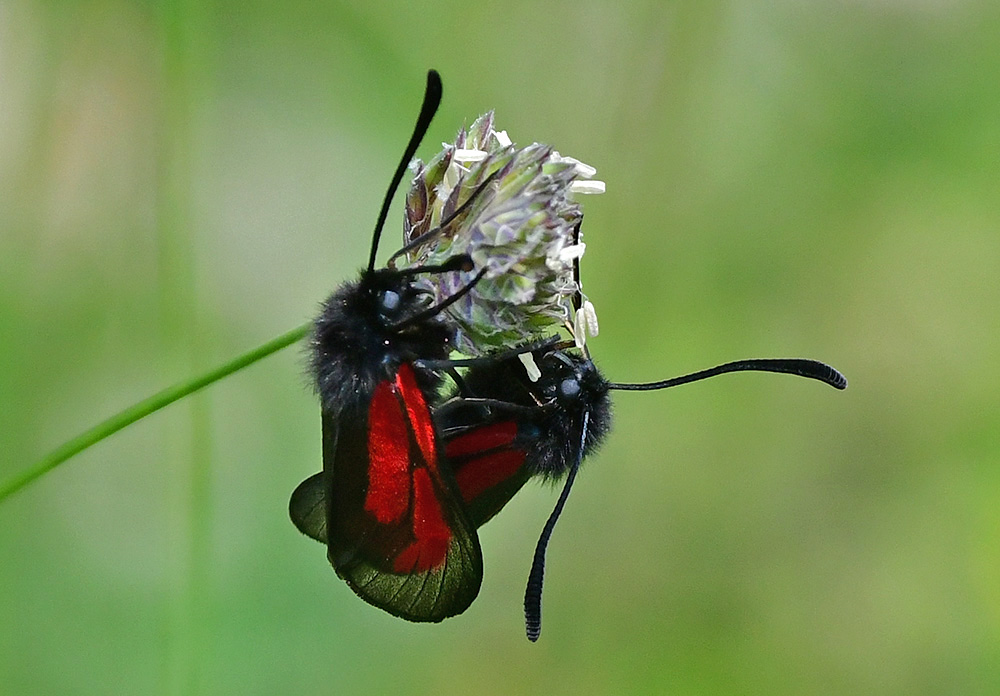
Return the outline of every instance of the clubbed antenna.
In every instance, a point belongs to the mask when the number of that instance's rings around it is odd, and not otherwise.
[[[525,593],[524,606],[527,638],[533,642],[538,640],[541,630],[541,602],[543,586],[545,557],[548,542],[566,502],[583,457],[589,422],[589,411],[584,411],[583,415],[579,453],[571,468],[559,498],[542,531],[536,546]]]
[[[378,245],[381,233],[393,196],[401,181],[407,168],[426,132],[440,104],[443,90],[439,74],[433,69],[428,72],[423,103],[411,137],[391,181],[378,216],[373,234],[368,270],[374,270]]]
[[[610,389],[640,391],[663,389],[705,379],[722,374],[741,371],[752,371],[791,374],[820,381],[841,390],[847,388],[847,379],[836,369],[822,362],[806,359],[751,359],[726,363],[715,367],[678,377],[651,383],[610,383]]]

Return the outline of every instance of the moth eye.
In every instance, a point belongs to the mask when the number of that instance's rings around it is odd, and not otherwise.
[[[398,308],[400,304],[400,294],[391,290],[386,290],[381,294],[380,301],[382,309],[388,312],[392,312]]]
[[[574,397],[580,393],[580,384],[578,380],[574,378],[568,378],[561,381],[559,389],[561,394],[565,397]]]

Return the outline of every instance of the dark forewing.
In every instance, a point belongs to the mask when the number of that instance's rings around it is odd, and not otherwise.
[[[424,394],[418,387],[412,367],[404,363],[393,380],[380,382],[364,417],[338,423],[335,428],[332,416],[324,414],[324,474],[320,484],[325,488],[328,556],[338,574],[366,601],[393,614],[414,621],[438,621],[463,612],[477,596],[482,578],[482,558],[477,536],[466,515],[449,471],[439,465],[437,440]],[[304,513],[297,520],[293,510],[293,519],[303,532],[316,539],[320,529],[303,521],[313,517]],[[312,487],[299,496],[304,510]]]

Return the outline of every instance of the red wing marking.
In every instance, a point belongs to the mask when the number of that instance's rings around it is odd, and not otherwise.
[[[403,363],[392,382],[384,381],[378,384],[369,407],[368,454],[368,488],[365,501],[365,510],[371,513],[379,524],[412,525],[412,542],[396,555],[393,561],[393,570],[398,573],[421,573],[439,567],[446,559],[452,536],[434,481],[437,477],[437,451],[433,422],[424,396],[417,383],[411,366]]]
[[[368,489],[365,501],[365,510],[372,513],[379,523],[387,524],[398,521],[408,511],[410,494],[410,472],[409,439],[406,420],[392,384],[387,381],[378,383],[369,408],[368,447]]]
[[[409,364],[405,363],[399,367],[396,377],[396,385],[406,407],[417,444],[427,465],[436,471],[437,461],[436,445],[433,422],[425,398],[416,381],[412,368]]]
[[[397,556],[394,562],[394,570],[398,573],[418,573],[428,571],[441,565],[445,560],[452,534],[443,516],[440,502],[437,497],[428,470],[424,468],[418,468],[413,471],[413,490],[414,496],[413,529],[415,540]]]
[[[513,421],[505,421],[486,426],[480,427],[466,434],[454,438],[446,444],[445,453],[448,458],[453,458],[465,455],[488,451],[512,443],[517,434],[517,424]]]
[[[468,504],[487,490],[497,485],[517,473],[527,456],[526,450],[505,450],[481,456],[466,463],[456,472],[456,481],[459,487],[463,500]]]

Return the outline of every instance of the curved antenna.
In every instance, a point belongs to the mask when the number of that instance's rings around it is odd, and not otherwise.
[[[397,332],[404,330],[407,327],[420,323],[440,313],[469,293],[484,276],[488,269],[484,267],[474,276],[472,280],[453,294],[444,300],[402,320],[389,326],[392,331]]]
[[[474,265],[472,259],[467,255],[461,254],[449,258],[441,264],[421,266],[416,266],[398,270],[395,272],[401,276],[424,274],[444,273],[456,271],[470,271],[474,269]]]
[[[573,261],[574,266],[573,271],[573,280],[577,286],[577,290],[573,298],[573,303],[576,310],[582,307],[582,283],[580,273],[580,258],[578,255]],[[573,242],[575,246],[580,243],[583,214],[581,213],[580,219],[574,227],[573,234]]]
[[[544,526],[536,546],[525,592],[524,605],[526,632],[527,638],[533,642],[538,640],[541,630],[541,602],[543,586],[545,557],[548,543],[557,521],[565,505],[583,457],[589,421],[589,411],[584,411],[583,416],[579,454],[573,463],[557,503]]]
[[[468,210],[481,193],[494,181],[501,170],[497,169],[486,178],[473,192],[466,201],[448,216],[436,227],[415,238],[406,244],[392,255],[389,260],[390,264],[398,257],[422,245],[443,232],[455,219]]]
[[[573,305],[575,310],[578,311],[582,308],[583,304],[582,282],[580,272],[580,258],[578,255],[573,261],[573,279],[577,287],[576,292],[573,297]],[[581,238],[581,230],[583,219],[582,212],[580,219],[576,224],[573,231],[573,241],[574,245],[579,245]],[[582,347],[583,356],[588,360],[591,359],[589,348],[585,341]]]
[[[422,105],[410,139],[392,178],[377,219],[373,235],[368,270],[374,270],[378,245],[382,230],[394,193],[401,181],[407,168],[428,128],[439,106],[442,96],[442,83],[439,75],[434,69],[428,71],[426,88]]]
[[[806,359],[751,359],[726,363],[715,367],[678,377],[651,383],[609,383],[609,389],[640,391],[663,389],[688,383],[731,372],[752,371],[791,374],[820,381],[840,390],[847,389],[847,379],[833,367],[818,361]]]

